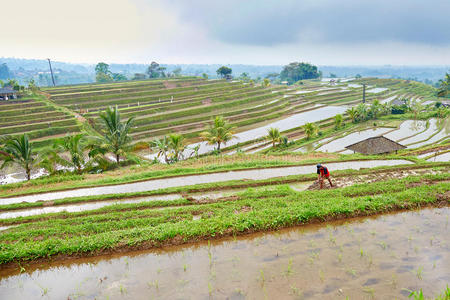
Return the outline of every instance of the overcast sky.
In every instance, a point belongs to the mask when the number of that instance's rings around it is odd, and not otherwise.
[[[286,64],[292,61],[305,61],[321,65],[450,65],[450,0],[276,0],[41,0],[14,0],[2,2],[3,19],[11,17],[0,32],[0,57],[41,58],[50,58],[61,61],[95,63],[99,61],[122,63],[148,63],[154,60],[161,63],[280,64]]]

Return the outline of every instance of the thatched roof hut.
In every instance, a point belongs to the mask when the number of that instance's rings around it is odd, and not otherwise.
[[[345,147],[347,149],[360,153],[368,155],[377,154],[381,154],[395,152],[402,149],[405,149],[406,147],[402,145],[383,136],[378,136],[376,137],[372,137],[356,143]]]

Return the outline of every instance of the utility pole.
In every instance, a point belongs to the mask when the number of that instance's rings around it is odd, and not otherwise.
[[[366,93],[366,84],[363,84],[363,103],[367,102],[365,101]]]
[[[49,57],[47,60],[48,60],[51,74],[53,85],[54,86],[56,86],[54,77],[51,64]]]

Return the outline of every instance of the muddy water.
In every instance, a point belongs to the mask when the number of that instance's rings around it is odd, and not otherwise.
[[[234,180],[258,180],[293,175],[308,174],[316,172],[315,165],[307,165],[303,166],[285,167],[236,171],[196,175],[160,179],[117,185],[87,188],[56,192],[45,193],[33,195],[5,198],[0,198],[0,204],[8,204],[12,203],[44,201],[59,199],[70,197],[88,196],[134,192],[138,192],[156,190],[164,188],[193,185],[197,184],[219,182]],[[331,171],[338,170],[368,168],[380,166],[389,166],[403,164],[411,164],[412,162],[404,160],[369,160],[365,161],[355,161],[332,163],[328,163],[327,166]]]
[[[450,136],[450,118],[447,118],[447,119],[440,122],[445,122],[445,124],[443,124],[443,128],[436,134],[429,139],[425,141],[408,146],[408,148],[416,148],[432,144]]]
[[[37,268],[28,266],[23,274],[8,270],[0,271],[0,299],[34,299],[42,297],[46,299],[262,299],[363,299],[407,299],[408,291],[422,288],[426,297],[431,297],[443,290],[450,281],[450,260],[449,207],[393,214],[371,218],[354,219],[343,222],[330,222],[326,224],[301,226],[290,229],[226,239],[216,241],[179,247],[172,247],[161,250],[136,252],[123,256],[114,256],[68,261],[63,264],[45,264]]]
[[[387,88],[372,88],[374,89],[370,89],[365,92],[369,93],[380,93],[385,91],[389,89]]]
[[[345,150],[345,147],[363,140],[367,138],[382,135],[387,132],[393,129],[390,128],[377,128],[373,129],[370,129],[358,132],[352,133],[342,138],[337,139],[326,144],[317,149],[316,151],[329,152],[336,152],[340,151]]]
[[[136,199],[122,200],[107,201],[95,202],[80,204],[57,206],[51,206],[42,208],[38,208],[21,210],[15,210],[13,211],[0,213],[0,219],[5,219],[12,218],[29,216],[42,214],[53,213],[66,211],[67,212],[76,212],[92,210],[116,204],[128,204],[137,203],[160,200],[173,200],[182,198],[181,195],[173,194],[165,195],[137,198]]]
[[[314,151],[315,148],[320,144],[325,143],[329,141],[335,137],[328,137],[312,143],[308,144],[293,151],[294,152],[310,152]]]
[[[392,140],[398,141],[398,140],[406,138],[425,130],[426,126],[426,122],[424,121],[406,120],[408,121],[404,121],[400,126],[399,129],[386,134],[384,136]]]
[[[429,138],[432,135],[438,130],[438,126],[437,119],[430,119],[429,125],[428,129],[427,129],[423,132],[410,138],[403,140],[402,139],[402,144],[405,145],[406,145],[419,142]]]
[[[449,162],[450,160],[450,152],[449,152],[442,154],[431,157],[432,158],[427,159],[427,161],[434,162]]]
[[[319,108],[309,111],[296,114],[281,120],[276,121],[261,127],[245,131],[235,134],[236,138],[230,141],[225,145],[228,147],[240,143],[257,139],[268,135],[266,130],[272,127],[277,128],[281,131],[287,130],[301,126],[309,122],[315,122],[335,116],[337,114],[345,112],[346,107],[336,106],[324,106]],[[201,142],[189,145],[190,149],[200,144],[199,154],[202,154],[210,152],[214,150],[216,146],[214,145],[209,145],[205,142]],[[192,150],[186,150],[184,154],[185,157],[190,157]],[[154,159],[155,155],[145,156],[150,159]]]

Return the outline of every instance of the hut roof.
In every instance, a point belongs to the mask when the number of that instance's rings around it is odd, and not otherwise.
[[[402,145],[383,136],[378,136],[376,137],[372,137],[356,143],[345,147],[347,149],[364,154],[377,154],[388,153],[392,152],[406,148],[406,147]]]
[[[392,105],[401,106],[407,103],[406,102],[406,101],[402,99],[394,99],[396,100],[392,101]]]
[[[8,86],[4,86],[6,87],[0,88],[0,94],[9,94],[16,93],[16,91],[10,87]]]

